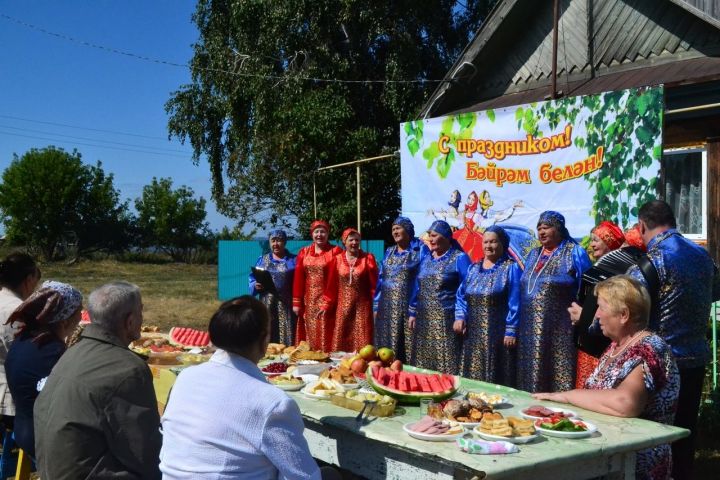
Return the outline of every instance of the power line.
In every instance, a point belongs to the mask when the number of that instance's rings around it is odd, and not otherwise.
[[[84,143],[80,142],[69,141],[61,139],[27,135],[16,133],[4,132],[0,131],[0,135],[28,138],[35,140],[44,140],[66,144],[86,146],[104,149],[123,151],[139,153],[179,158],[189,158],[191,155],[185,156],[166,153],[155,152],[136,149],[132,149],[102,145]]]
[[[35,123],[57,126],[93,131],[129,136],[151,139],[155,140],[160,139],[166,140],[167,138],[150,136],[140,134],[123,132],[117,131],[93,128],[74,125],[68,124],[45,121],[0,114],[0,118],[3,118],[28,122]]]
[[[463,77],[457,77],[453,79],[431,79],[397,80],[384,79],[380,80],[352,80],[298,76],[253,74],[216,68],[193,67],[197,70],[226,74],[240,77],[257,78],[276,81],[288,80],[292,79],[320,83],[355,84],[401,84],[450,83],[461,79]],[[123,56],[152,63],[175,67],[193,68],[189,65],[150,57],[125,51],[76,38],[71,36],[51,31],[33,24],[15,18],[0,12],[0,18],[39,32],[88,47]],[[245,60],[258,57],[236,52],[236,56],[242,60],[240,68]]]
[[[166,153],[177,153],[186,154],[190,152],[180,150],[170,149],[145,145],[132,144],[107,140],[96,139],[96,138],[81,137],[52,132],[9,126],[0,124],[0,128],[10,129],[24,132],[37,133],[47,135],[55,135],[64,138],[106,143],[127,147],[142,148],[162,151]]]

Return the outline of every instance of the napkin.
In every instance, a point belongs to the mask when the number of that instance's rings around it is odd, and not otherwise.
[[[459,448],[464,451],[471,454],[507,454],[520,452],[516,444],[504,441],[487,441],[463,438],[458,438],[456,442]]]

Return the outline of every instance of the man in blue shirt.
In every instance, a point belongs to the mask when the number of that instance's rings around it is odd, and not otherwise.
[[[655,200],[647,203],[641,207],[638,214],[640,231],[647,246],[647,255],[657,272],[658,284],[655,293],[649,288],[653,301],[648,327],[662,337],[671,347],[679,368],[681,381],[675,425],[692,430],[690,437],[673,443],[673,479],[693,479],[692,468],[694,453],[694,440],[699,406],[706,366],[710,358],[710,351],[706,337],[707,325],[712,299],[712,288],[715,264],[706,250],[683,237],[676,229],[676,222],[671,207],[664,201]],[[648,287],[648,283],[637,264],[627,271]]]

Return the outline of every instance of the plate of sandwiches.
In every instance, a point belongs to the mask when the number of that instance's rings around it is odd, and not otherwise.
[[[473,431],[478,434],[481,438],[492,441],[506,441],[517,444],[523,444],[528,443],[536,439],[538,435],[532,420],[514,417],[503,418],[501,414],[496,412],[495,414],[485,416],[478,426],[475,427]]]

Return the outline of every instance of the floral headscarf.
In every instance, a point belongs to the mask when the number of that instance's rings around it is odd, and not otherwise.
[[[635,247],[643,251],[643,252],[648,251],[641,234],[639,226],[640,225],[636,224],[624,233],[625,241],[629,245]]]
[[[287,241],[287,235],[285,231],[281,229],[274,229],[269,232],[269,240],[275,239],[279,239],[285,242]]]
[[[565,219],[563,215],[556,211],[549,210],[542,213],[539,218],[537,225],[538,227],[543,224],[547,225],[551,227],[555,227],[560,233],[563,239],[567,240],[571,238],[568,230],[565,225]]]
[[[593,233],[605,243],[609,250],[615,250],[621,247],[625,240],[625,236],[619,226],[612,222],[608,221],[603,221],[593,229]]]

